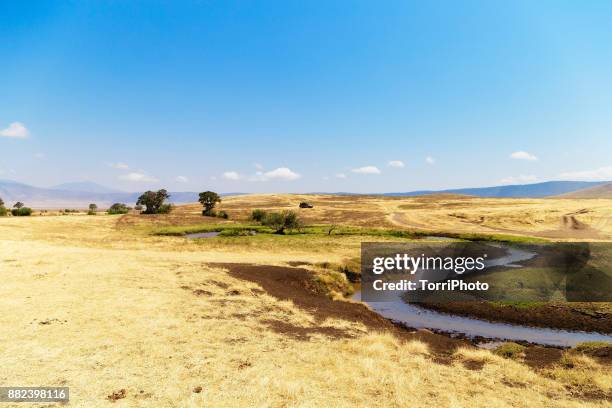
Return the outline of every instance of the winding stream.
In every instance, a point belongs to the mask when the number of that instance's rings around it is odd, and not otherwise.
[[[388,319],[405,324],[410,327],[431,329],[456,334],[462,334],[470,338],[481,337],[492,339],[523,341],[538,344],[554,346],[570,347],[582,342],[600,341],[607,342],[612,342],[612,336],[594,332],[584,332],[516,325],[490,321],[438,312],[407,303],[402,298],[403,291],[387,291],[388,297],[385,302],[366,302],[375,312]],[[515,263],[535,257],[535,253],[510,248],[507,256],[489,260],[486,264],[490,266],[520,266]],[[352,298],[361,302],[361,292],[357,292]]]

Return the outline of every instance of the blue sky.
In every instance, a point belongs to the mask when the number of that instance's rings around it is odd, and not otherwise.
[[[559,179],[612,179],[612,2],[601,1],[303,1],[160,1],[0,2],[0,177],[45,187],[68,181],[88,180],[129,191],[163,187],[173,190],[267,192],[345,191],[381,192],[480,186]]]

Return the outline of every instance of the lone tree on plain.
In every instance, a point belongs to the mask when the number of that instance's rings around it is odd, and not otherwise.
[[[205,216],[210,216],[214,215],[213,210],[217,203],[221,203],[221,198],[217,193],[210,191],[206,191],[199,194],[199,202],[203,205],[204,209],[202,213]]]
[[[95,203],[91,203],[90,205],[89,203],[89,213],[95,213],[98,207],[97,206]]]
[[[20,209],[25,206],[24,205],[23,203],[18,201],[19,202],[16,202],[13,206],[13,208]]]
[[[143,205],[147,208],[142,212],[145,214],[151,214],[166,213],[170,211],[171,206],[163,202],[171,196],[168,193],[165,189],[161,189],[156,192],[152,191],[147,191],[140,196],[137,201],[136,205]]]

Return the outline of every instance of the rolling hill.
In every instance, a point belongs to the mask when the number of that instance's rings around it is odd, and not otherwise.
[[[567,193],[562,194],[557,197],[561,198],[572,198],[576,199],[589,198],[612,198],[612,183],[608,183],[606,184],[600,185]]]
[[[102,208],[107,207],[117,202],[133,205],[141,194],[121,191],[90,182],[74,182],[60,184],[50,188],[42,188],[8,180],[0,180],[0,197],[9,205],[19,200],[32,208],[85,208],[91,203],[95,203]],[[406,192],[376,194],[372,195],[394,196],[449,195],[459,195],[494,198],[531,198],[554,197],[581,198],[597,198],[612,197],[612,182],[552,181],[540,183],[521,185],[510,185],[479,188],[468,188],[441,190],[425,190]],[[177,204],[198,202],[198,192],[171,192],[170,202]],[[243,194],[241,193],[224,193],[223,196]],[[340,195],[355,195],[351,193],[330,193]]]

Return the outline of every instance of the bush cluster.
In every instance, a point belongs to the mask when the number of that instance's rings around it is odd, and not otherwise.
[[[11,214],[14,216],[30,216],[32,213],[32,209],[27,207],[22,207],[20,208],[14,208],[11,210]]]
[[[129,208],[124,204],[122,203],[114,203],[106,212],[110,215],[125,214],[129,212]]]
[[[261,209],[257,209],[252,211],[251,218],[255,221],[260,222],[262,225],[267,226],[275,230],[275,233],[280,234],[284,234],[286,230],[300,229],[303,225],[302,221],[296,212],[288,210],[280,212],[267,212]]]

